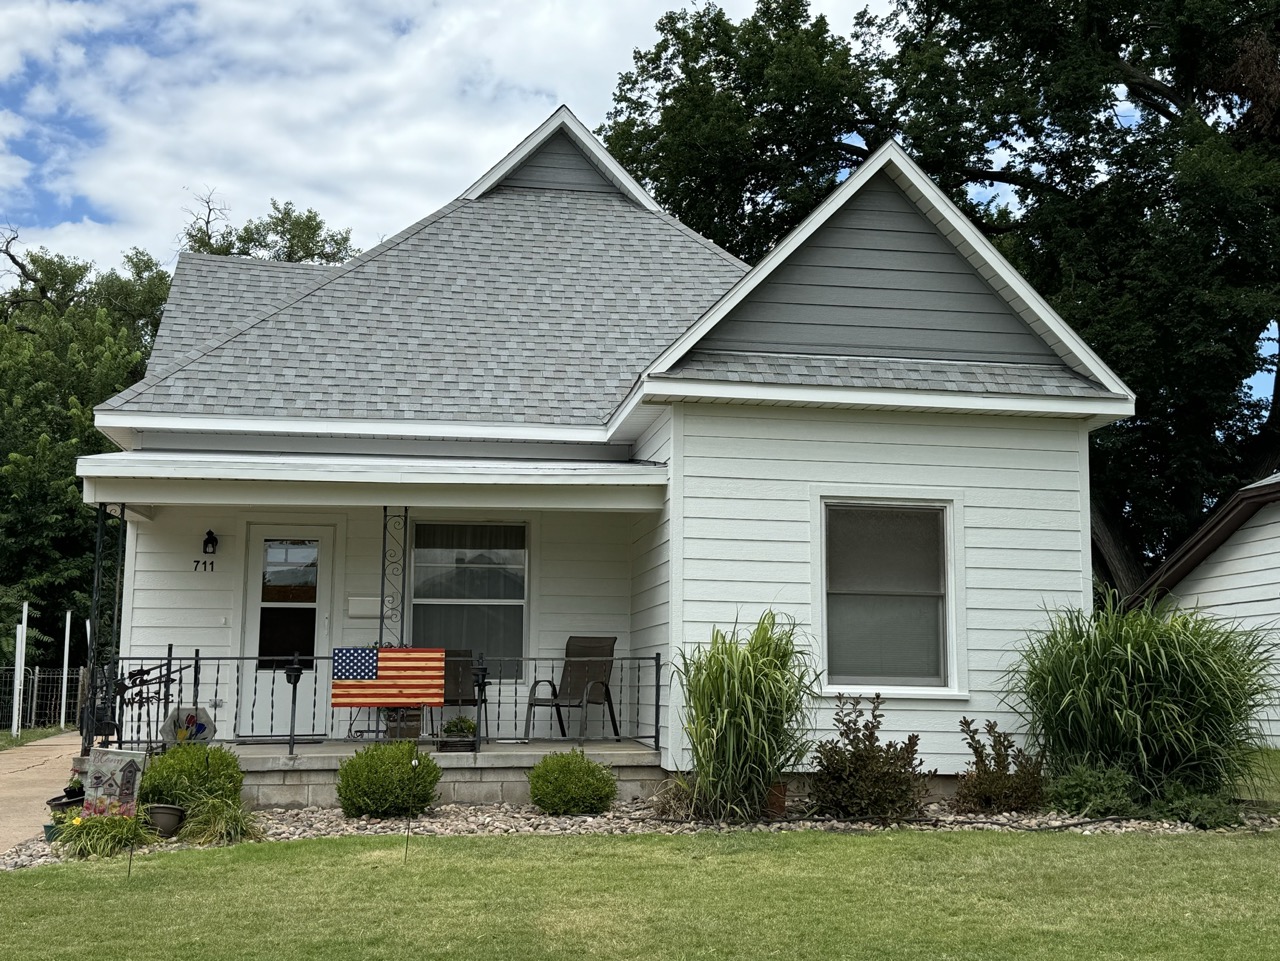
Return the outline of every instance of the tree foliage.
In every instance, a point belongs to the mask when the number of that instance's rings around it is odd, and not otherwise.
[[[11,625],[19,619],[22,601],[30,602],[29,658],[34,661],[49,653],[49,636],[59,637],[64,610],[74,611],[77,621],[88,615],[95,529],[95,513],[84,504],[75,474],[76,457],[109,451],[113,445],[93,427],[93,408],[140,377],[168,289],[168,275],[152,257],[136,249],[125,255],[127,274],[94,272],[93,265],[41,249],[19,257],[11,234],[2,249],[17,281],[0,302],[0,446],[5,458],[0,464],[0,625]]]
[[[887,138],[896,137],[1138,395],[1137,417],[1094,434],[1094,527],[1103,570],[1125,588],[1197,526],[1207,508],[1243,483],[1280,467],[1280,405],[1251,398],[1244,381],[1275,363],[1262,336],[1280,312],[1280,0],[1142,0],[1100,4],[1078,0],[900,0],[889,16],[858,15],[848,39],[837,34],[801,0],[760,0],[753,15],[736,24],[713,5],[663,16],[654,48],[636,52],[633,70],[622,75],[602,134],[612,152],[679,218],[747,260],[755,260],[812,209],[840,178]]]
[[[213,191],[196,196],[197,208],[186,211],[192,215],[180,238],[183,249],[209,254],[247,256],[279,261],[330,264],[342,263],[361,252],[351,244],[351,229],[327,230],[324,221],[312,207],[300,213],[291,201],[280,203],[275,198],[270,199],[271,213],[264,217],[249,220],[239,228],[232,227],[228,219],[229,208],[217,201]]]

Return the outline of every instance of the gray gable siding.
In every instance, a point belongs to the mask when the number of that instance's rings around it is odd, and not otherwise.
[[[503,179],[502,185],[523,188],[568,190],[610,193],[619,193],[617,186],[607,180],[574,143],[564,133],[557,133],[524,162]]]
[[[1030,364],[1062,364],[1056,354],[1010,308],[887,176],[878,173],[700,342],[700,349],[975,361]]]

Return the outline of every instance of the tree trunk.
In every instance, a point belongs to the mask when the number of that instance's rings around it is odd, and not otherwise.
[[[1091,505],[1091,529],[1093,546],[1107,568],[1105,577],[1123,597],[1130,597],[1145,580],[1145,570],[1135,552],[1123,537],[1112,520],[1095,500]]]

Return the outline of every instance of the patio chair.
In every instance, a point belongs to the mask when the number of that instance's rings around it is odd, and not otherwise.
[[[477,707],[476,720],[478,729],[482,715],[485,741],[490,740],[488,705],[486,691],[490,681],[478,679],[473,653],[471,649],[446,649],[443,703],[445,707]],[[433,710],[432,715],[432,732],[436,730]]]
[[[550,679],[537,680],[531,687],[526,712],[524,739],[530,739],[534,708],[539,707],[550,707],[554,709],[561,737],[567,737],[563,714],[563,709],[578,709],[582,712],[579,721],[578,742],[582,743],[585,739],[588,704],[605,704],[616,741],[621,739],[609,683],[612,670],[616,637],[593,637],[571,636],[566,643],[565,660],[558,685]],[[544,684],[549,687],[550,696],[538,696],[538,688]]]

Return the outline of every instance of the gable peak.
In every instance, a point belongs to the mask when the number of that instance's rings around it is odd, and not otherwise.
[[[566,105],[562,105],[517,146],[462,194],[461,200],[477,200],[498,186],[507,183],[529,186],[537,185],[521,177],[521,172],[531,160],[535,161],[540,153],[556,146],[574,148],[581,157],[580,170],[591,172],[584,184],[599,184],[607,189],[611,188],[643,208],[656,212],[661,209],[653,199],[608,152],[600,142]]]

